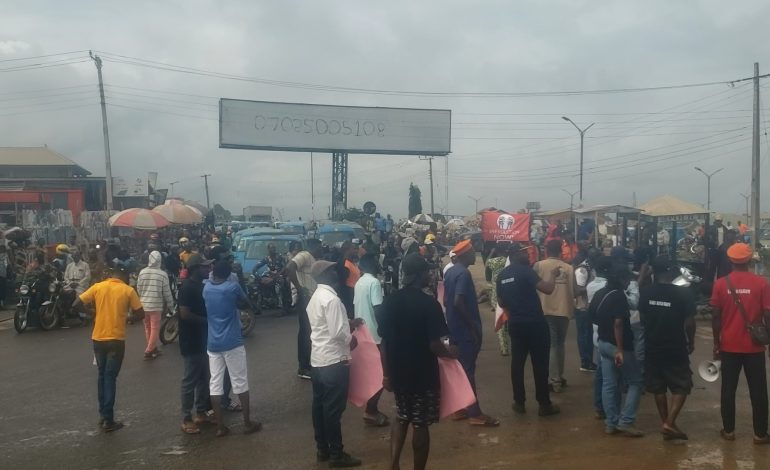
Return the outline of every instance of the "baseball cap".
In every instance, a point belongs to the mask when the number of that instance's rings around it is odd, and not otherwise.
[[[658,256],[652,261],[651,266],[654,273],[659,274],[670,272],[674,269],[674,265],[671,261],[667,256]]]
[[[313,263],[311,267],[311,274],[313,278],[317,280],[318,277],[322,275],[325,271],[332,267],[336,266],[336,263],[330,261],[322,260],[318,260]]]
[[[187,268],[190,269],[200,266],[207,266],[212,264],[213,260],[206,259],[205,257],[199,254],[192,254],[188,259],[186,265]]]

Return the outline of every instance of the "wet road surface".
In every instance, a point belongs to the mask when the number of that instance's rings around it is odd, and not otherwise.
[[[127,427],[112,434],[102,434],[96,426],[96,371],[91,359],[90,330],[78,328],[48,332],[31,330],[18,336],[8,321],[0,322],[0,469],[54,468],[61,469],[143,468],[194,469],[307,469],[327,467],[316,463],[310,414],[311,384],[296,377],[296,316],[278,317],[269,314],[259,318],[256,329],[246,341],[253,412],[264,424],[263,432],[247,436],[240,434],[240,414],[228,414],[233,434],[217,439],[209,427],[199,435],[188,436],[180,433],[179,394],[182,366],[177,343],[167,346],[159,360],[143,362],[144,335],[141,323],[129,327],[126,354],[118,381],[116,415]],[[477,373],[481,403],[485,412],[502,419],[500,428],[480,428],[446,420],[431,428],[431,469],[604,469],[770,469],[770,446],[755,447],[752,443],[751,416],[745,381],[740,384],[738,396],[737,441],[731,443],[720,440],[719,383],[708,384],[694,376],[696,386],[679,419],[680,427],[691,436],[688,443],[664,442],[660,435],[657,413],[651,395],[644,395],[636,425],[649,433],[639,440],[603,434],[603,423],[593,418],[591,373],[579,373],[573,321],[570,325],[566,376],[570,387],[552,399],[563,408],[561,416],[538,418],[535,400],[529,400],[527,416],[512,414],[508,358],[499,356],[489,306],[482,304],[486,331]],[[363,460],[366,469],[388,468],[389,429],[363,427],[361,410],[350,406],[344,414],[343,435],[347,451]],[[711,345],[709,324],[699,323],[693,366],[710,355]],[[394,414],[392,394],[384,394],[380,409],[390,416]],[[411,450],[408,442],[401,461],[405,468],[411,468]],[[535,397],[530,373],[527,394]]]

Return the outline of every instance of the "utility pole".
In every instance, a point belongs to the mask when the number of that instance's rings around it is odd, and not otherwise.
[[[112,179],[110,150],[106,106],[103,83],[102,72],[102,61],[100,57],[89,51],[89,55],[95,63],[97,71],[99,86],[101,108],[103,127],[103,133],[105,157],[106,181],[106,209],[110,212],[113,208]]]
[[[752,155],[752,164],[751,212],[752,228],[753,232],[752,241],[755,247],[759,246],[760,238],[761,217],[760,212],[760,108],[759,65],[756,61],[754,64],[754,77],[753,128]]]
[[[570,192],[565,189],[561,190],[570,196],[570,215],[572,219],[574,232],[575,240],[577,240],[578,231],[576,218],[574,212],[573,213],[574,207],[574,197],[579,191],[574,192]]]
[[[746,195],[742,193],[738,193],[745,199],[745,203],[746,211],[745,213],[747,218],[746,223],[747,226],[751,226],[751,215],[750,211],[749,206],[751,195]]]
[[[449,169],[449,165],[448,154],[445,158],[445,212],[448,216],[449,212],[449,182],[448,177]]]
[[[475,202],[475,214],[478,214],[478,205],[479,201],[484,197],[475,197],[468,195],[467,197]]]
[[[205,174],[200,176],[204,179],[205,190],[206,196],[207,208],[210,212],[211,207],[210,206],[209,192],[207,178],[212,175],[210,174]]]
[[[584,134],[596,123],[592,123],[584,129],[582,129],[575,124],[571,119],[565,116],[562,116],[562,119],[566,121],[571,123],[578,131],[580,135],[580,165],[579,198],[579,203],[581,208],[583,205],[583,190],[584,156]]]
[[[720,172],[725,168],[721,168],[711,173],[708,173],[698,167],[694,167],[694,169],[705,175],[707,179],[707,210],[710,211],[710,203],[711,205],[710,193],[711,183],[710,185],[711,177]]]
[[[314,202],[314,162],[313,153],[311,151],[310,156],[311,190],[311,207],[312,221],[315,221]]]
[[[420,156],[419,159],[422,160],[427,160],[429,163],[429,169],[430,191],[430,206],[431,210],[430,214],[432,218],[435,212],[434,209],[434,194],[433,179],[432,164],[433,156]]]
[[[170,182],[169,184],[171,188],[171,196],[175,195],[174,194],[174,185],[178,183],[179,182],[178,180],[176,181]]]

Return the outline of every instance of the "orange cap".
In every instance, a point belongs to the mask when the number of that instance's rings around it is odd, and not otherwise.
[[[460,242],[455,245],[452,251],[457,257],[469,251],[473,248],[471,240],[467,239]]]
[[[727,255],[731,262],[735,264],[746,264],[750,262],[752,258],[753,252],[752,248],[748,244],[742,243],[734,243],[727,251]]]

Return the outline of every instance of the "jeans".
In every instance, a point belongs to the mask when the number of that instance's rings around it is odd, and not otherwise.
[[[645,349],[645,345],[644,341],[645,337],[644,326],[640,321],[635,323],[631,323],[630,327],[634,337],[634,353],[637,360],[639,364],[642,377],[644,377]]]
[[[98,371],[98,405],[100,417],[104,419],[107,423],[114,421],[114,405],[116,397],[116,383],[117,377],[120,371],[125,351],[125,342],[121,340],[109,340],[105,341],[93,341],[94,354],[96,359]]]
[[[581,362],[581,367],[585,368],[593,364],[593,360],[594,348],[592,338],[592,324],[586,310],[575,309],[575,319],[577,340],[577,344]]]
[[[307,371],[311,369],[310,363],[311,347],[311,342],[310,337],[311,329],[307,312],[307,305],[309,301],[309,297],[304,289],[300,289],[298,293],[298,300],[297,313],[299,325],[297,342],[298,344],[298,367],[300,371]]]
[[[183,378],[181,384],[181,408],[182,416],[184,421],[191,421],[194,413],[202,413],[208,410],[210,405],[209,394],[209,364],[208,356],[206,352],[183,356],[184,366]]]
[[[475,403],[466,409],[467,413],[469,417],[477,417],[482,414],[478,400],[477,389],[475,379],[476,362],[480,350],[480,346],[475,344],[473,340],[467,341],[458,344],[459,354],[458,359],[462,366],[473,390],[474,394],[477,398]]]
[[[343,450],[341,427],[341,417],[346,407],[350,372],[348,362],[344,361],[333,365],[312,369],[312,388],[313,392],[312,413],[312,418],[317,449],[321,453],[336,456],[340,455]]]
[[[569,317],[550,315],[546,315],[545,317],[548,324],[550,340],[549,377],[550,384],[556,384],[561,385],[564,373],[565,351],[565,344],[566,336],[569,324]]]
[[[523,405],[526,400],[524,377],[524,368],[528,355],[531,356],[536,393],[536,399],[541,406],[551,405],[550,394],[548,387],[549,363],[550,337],[548,326],[545,320],[541,321],[509,323],[509,333],[511,337],[511,377],[514,402]]]
[[[643,381],[637,359],[632,351],[624,351],[624,359],[622,367],[616,367],[614,358],[617,350],[614,344],[599,340],[599,351],[601,355],[602,377],[602,403],[606,418],[606,426],[611,429],[620,426],[630,426],[634,424],[642,392]],[[624,403],[620,405],[622,392],[619,387],[619,381],[621,374],[628,389]]]
[[[767,380],[765,366],[765,357],[763,352],[755,353],[737,353],[721,352],[722,363],[721,368],[722,377],[721,396],[721,412],[724,431],[733,432],[735,428],[735,396],[741,370],[742,368],[746,377],[751,402],[754,433],[756,437],[764,437],[768,430],[768,403]]]

